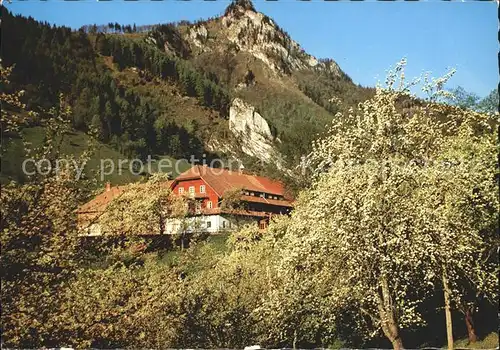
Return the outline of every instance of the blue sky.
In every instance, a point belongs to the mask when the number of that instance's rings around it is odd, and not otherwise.
[[[270,16],[296,40],[309,53],[319,58],[332,57],[356,83],[367,86],[374,86],[378,80],[383,81],[386,71],[404,56],[408,59],[406,77],[418,76],[425,71],[431,71],[433,76],[439,76],[445,73],[449,67],[455,67],[457,72],[450,82],[449,87],[461,85],[467,90],[485,96],[498,85],[498,33],[497,6],[496,2],[456,2],[430,1],[408,2],[338,2],[282,0],[274,2],[258,0],[253,2],[257,10]],[[50,0],[44,1],[15,1],[6,5],[11,11],[52,23],[78,28],[85,24],[116,22],[123,24],[149,24],[164,23],[183,19],[192,20],[220,15],[230,1],[214,1],[148,1],[128,2],[116,0],[103,2],[89,0],[73,1]]]

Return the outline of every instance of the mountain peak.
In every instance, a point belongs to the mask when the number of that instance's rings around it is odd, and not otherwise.
[[[254,11],[252,12],[257,12],[251,0],[233,0],[230,5],[226,8],[225,13],[226,16],[230,13],[236,12],[243,12],[247,10]]]

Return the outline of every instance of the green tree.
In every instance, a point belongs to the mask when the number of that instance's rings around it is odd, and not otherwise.
[[[174,158],[178,158],[182,157],[182,145],[180,140],[179,135],[175,134],[175,135],[170,136],[169,143],[170,153]]]
[[[476,336],[472,315],[479,297],[486,297],[493,305],[497,303],[498,293],[498,260],[491,255],[499,247],[495,225],[498,221],[499,205],[495,181],[498,177],[497,163],[495,159],[496,151],[496,142],[495,128],[491,126],[489,116],[471,112],[461,112],[454,134],[442,140],[442,146],[432,165],[420,173],[416,199],[419,205],[416,209],[419,219],[415,226],[427,239],[428,261],[434,262],[429,268],[430,274],[436,275],[436,280],[442,283],[445,301],[445,310],[447,318],[448,348],[453,347],[452,324],[451,312],[453,308],[458,309],[464,316],[470,342],[475,342]]]
[[[478,104],[478,109],[481,111],[489,113],[498,113],[499,111],[499,95],[498,88],[492,90],[489,95],[482,99]]]
[[[102,122],[100,116],[97,114],[95,114],[92,118],[91,127],[96,133],[97,136],[99,140],[102,140],[105,134],[104,133]]]
[[[182,304],[184,288],[175,271],[169,267],[158,265],[154,260],[146,262],[144,266],[133,265],[125,266],[121,261],[102,269],[86,269],[80,272],[64,291],[63,295],[66,306],[58,316],[68,321],[63,325],[67,335],[66,344],[76,347],[89,348],[121,348],[125,347],[144,348],[177,347],[178,335],[182,333],[182,323],[185,316],[181,314],[179,306]]]
[[[452,96],[448,99],[449,103],[455,105],[459,107],[471,109],[476,109],[481,97],[474,93],[467,92],[463,87],[459,86],[457,88],[450,90]]]

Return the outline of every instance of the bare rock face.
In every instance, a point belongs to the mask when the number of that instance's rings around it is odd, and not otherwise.
[[[318,68],[322,69],[324,65],[313,56],[308,54],[302,49],[298,43],[293,40],[277,26],[273,20],[261,13],[255,11],[251,5],[237,3],[229,8],[221,19],[225,33],[228,40],[237,46],[239,50],[247,52],[264,62],[272,71],[278,74],[288,73],[295,70]],[[341,69],[337,66],[339,74]]]
[[[208,32],[206,27],[202,24],[200,25],[194,26],[189,29],[189,38],[191,43],[196,46],[200,48],[204,49],[206,45],[205,44],[208,38]]]
[[[262,136],[262,140],[271,140],[273,139],[270,128],[267,122],[260,114],[256,112],[254,107],[244,102],[243,100],[238,98],[234,99],[230,108],[230,130],[239,133],[248,133]]]
[[[247,52],[257,59],[263,62],[271,74],[278,76],[286,75],[299,70],[323,70],[340,77],[342,73],[337,63],[332,60],[319,60],[305,52],[305,50],[285,32],[269,17],[255,10],[250,0],[236,0],[229,5],[224,14],[216,20],[221,25],[215,35],[209,39],[209,33],[207,23],[195,24],[189,28],[183,39],[194,49],[199,53],[217,51],[222,47],[227,47],[227,41],[231,44],[236,52]],[[164,47],[167,52],[171,51],[169,47]]]
[[[236,136],[242,152],[246,154],[257,158],[266,163],[274,162],[279,170],[285,169],[281,155],[276,149],[273,144],[274,140],[269,125],[265,119],[256,111],[254,107],[236,97],[231,104],[229,112],[229,127],[231,132]]]

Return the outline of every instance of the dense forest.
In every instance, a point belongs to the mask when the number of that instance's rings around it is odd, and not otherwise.
[[[226,113],[228,101],[227,93],[210,80],[193,70],[187,62],[168,57],[155,48],[132,40],[98,35],[93,39],[82,30],[73,31],[69,28],[53,26],[20,16],[14,16],[4,9],[3,25],[19,35],[13,36],[5,36],[2,47],[3,63],[8,66],[14,65],[10,87],[22,87],[25,91],[24,99],[31,109],[45,108],[58,104],[60,93],[64,93],[74,110],[72,123],[75,129],[87,132],[91,130],[96,132],[100,141],[111,145],[128,157],[152,154],[166,154],[178,157],[200,156],[204,153],[203,145],[196,130],[188,130],[174,119],[155,124],[159,118],[157,105],[146,96],[142,96],[131,89],[118,83],[100,55],[112,55],[120,70],[128,66],[139,67],[179,85],[186,95],[196,97],[205,105]]]

